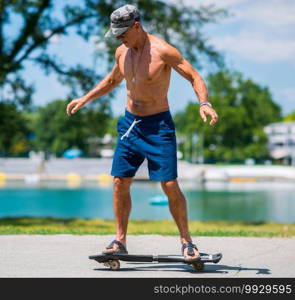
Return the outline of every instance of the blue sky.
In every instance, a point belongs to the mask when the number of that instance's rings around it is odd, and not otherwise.
[[[227,64],[230,68],[241,72],[246,78],[250,78],[260,84],[269,88],[275,101],[281,106],[284,115],[295,110],[295,0],[290,0],[183,0],[184,3],[194,6],[213,4],[221,8],[226,8],[232,16],[222,20],[217,24],[211,24],[204,28],[204,32],[211,44],[224,54]],[[93,37],[88,44],[72,34],[65,37],[55,37],[51,40],[50,51],[56,54],[66,62],[72,65],[78,63],[88,66],[94,66],[98,73],[105,74],[105,65],[103,61],[94,61],[93,56],[95,48],[103,46],[103,37]],[[67,89],[58,83],[54,75],[47,76],[35,66],[27,63],[24,73],[28,81],[35,84],[36,93],[33,99],[35,105],[43,105],[57,98],[64,98],[67,93]],[[173,72],[168,96],[172,113],[183,110],[189,101],[198,101],[190,84],[183,78],[175,72]],[[112,100],[112,107],[115,115],[121,114],[124,110],[126,98],[123,82],[118,88],[116,98]],[[200,74],[205,77],[207,70],[201,70]],[[180,2],[174,0],[166,2]],[[97,45],[95,41],[102,42]]]

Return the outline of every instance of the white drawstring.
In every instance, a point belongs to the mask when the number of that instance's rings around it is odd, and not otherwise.
[[[133,128],[137,123],[141,122],[141,120],[134,120],[133,122],[126,132],[121,138],[122,141],[124,138],[124,137],[128,137],[129,133],[131,132]]]

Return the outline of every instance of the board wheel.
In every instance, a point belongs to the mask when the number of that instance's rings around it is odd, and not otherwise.
[[[119,260],[110,260],[108,263],[109,266],[111,270],[119,270],[120,268],[120,264]]]
[[[204,263],[202,262],[197,262],[193,264],[192,265],[197,272],[203,272],[204,270]]]

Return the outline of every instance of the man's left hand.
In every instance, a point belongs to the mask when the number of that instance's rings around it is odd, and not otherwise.
[[[203,121],[206,122],[207,120],[207,115],[211,117],[210,125],[214,125],[218,120],[218,116],[216,112],[213,108],[208,105],[202,105],[200,108],[199,113],[200,111],[200,115]]]

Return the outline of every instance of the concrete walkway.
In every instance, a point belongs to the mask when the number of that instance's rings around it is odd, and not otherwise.
[[[223,257],[219,264],[206,264],[204,273],[197,273],[188,265],[177,263],[147,263],[121,262],[121,271],[112,271],[93,260],[89,260],[87,256],[97,254],[112,240],[113,236],[105,235],[101,236],[89,235],[1,235],[0,239],[0,277],[52,277],[56,278],[67,277],[86,277],[90,278],[113,277],[182,277],[189,277],[193,278],[204,277],[264,277],[268,278],[275,277],[295,277],[295,238],[267,238],[223,237],[201,237],[193,239],[201,251],[210,253],[223,252]],[[180,245],[178,237],[154,235],[128,236],[128,250],[130,254],[180,254]]]

